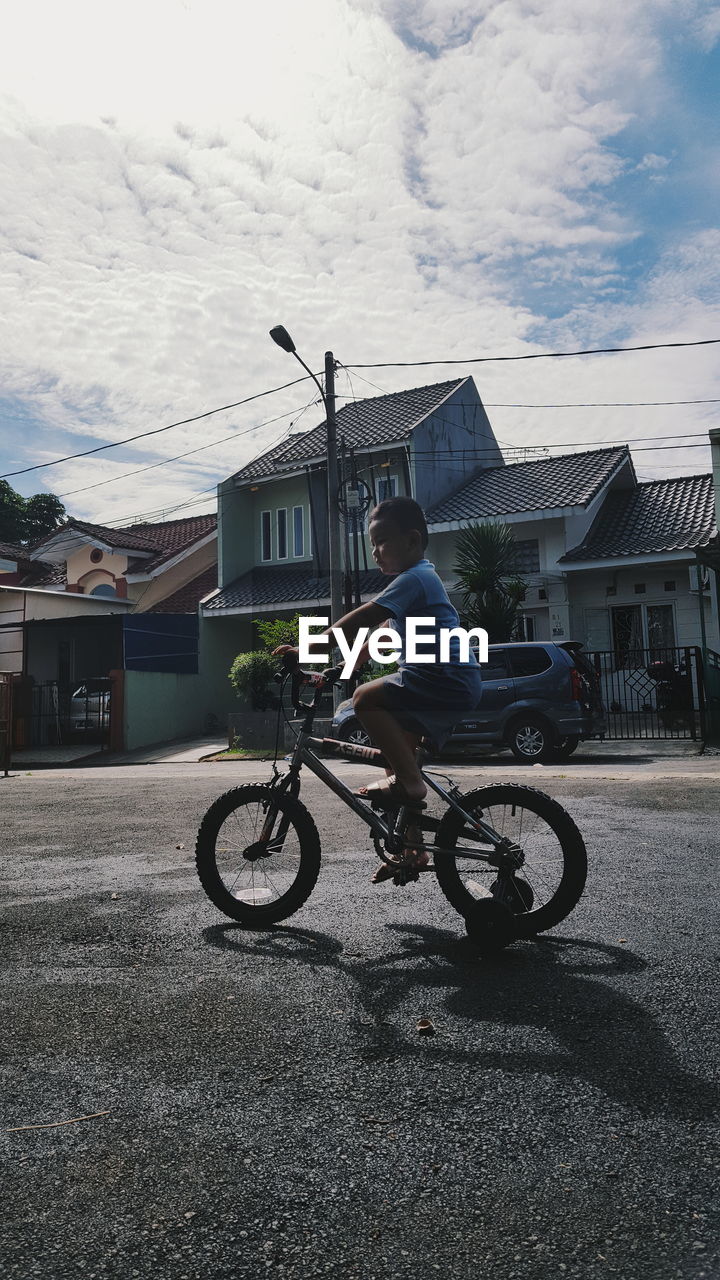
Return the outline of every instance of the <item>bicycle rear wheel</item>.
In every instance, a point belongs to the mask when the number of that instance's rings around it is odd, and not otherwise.
[[[480,817],[501,836],[507,837],[523,849],[524,861],[518,872],[512,873],[463,856],[462,850],[481,852],[484,846],[469,838],[471,832],[464,820],[452,808],[447,811],[438,830],[437,845],[446,850],[458,849],[457,854],[437,853],[433,861],[441,889],[452,906],[467,918],[478,901],[485,899],[503,902],[515,915],[518,937],[530,937],[559,923],[570,913],[582,895],[587,875],[587,856],[582,836],[570,815],[554,800],[533,788],[511,784],[499,784],[469,792],[458,801],[468,813]]]
[[[262,927],[284,919],[299,909],[310,895],[318,877],[321,857],[319,836],[311,815],[298,799],[267,786],[250,784],[230,790],[218,798],[204,816],[198,834],[196,848],[196,866],[200,881],[208,897],[225,915],[250,927]]]

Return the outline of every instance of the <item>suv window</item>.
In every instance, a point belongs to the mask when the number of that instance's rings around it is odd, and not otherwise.
[[[497,680],[508,678],[509,672],[506,653],[503,649],[497,650],[490,648],[488,654],[488,662],[481,665],[482,681]]]
[[[549,653],[542,647],[526,647],[520,646],[509,651],[512,669],[514,677],[524,677],[536,675],[551,668],[552,664],[552,659]]]

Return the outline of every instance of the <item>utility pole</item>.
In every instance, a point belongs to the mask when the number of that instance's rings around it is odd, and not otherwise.
[[[339,486],[336,423],[335,392],[335,366],[333,353],[329,350],[325,355],[325,400],[327,432],[328,531],[328,543],[331,613],[331,621],[335,621],[343,615],[342,574],[341,547],[338,500]]]

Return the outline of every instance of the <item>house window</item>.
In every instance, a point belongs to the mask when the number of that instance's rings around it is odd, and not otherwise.
[[[618,670],[642,665],[643,645],[642,608],[638,605],[612,608],[613,647],[615,654],[615,665]]]
[[[676,589],[676,580],[668,580],[664,582],[664,590],[667,592],[674,592]]]
[[[646,585],[643,583],[634,584],[634,594],[646,594]]]
[[[271,520],[271,515],[270,511],[263,511],[261,514],[261,561],[268,561],[272,559]]]
[[[397,495],[397,475],[384,475],[378,478],[376,489],[377,495],[377,504]]]
[[[370,517],[374,506],[392,497],[398,496],[398,478],[396,474],[391,475],[384,471],[377,479],[374,486],[375,496],[364,514],[358,513],[352,515],[348,523],[351,531],[356,528],[358,533],[368,533]]]
[[[615,666],[618,670],[645,666],[656,657],[664,657],[666,649],[675,648],[676,642],[673,609],[672,605],[638,605],[616,607],[611,610],[612,618],[613,646],[615,654]]]
[[[527,573],[536,573],[540,571],[539,543],[537,539],[516,541],[512,567],[514,572],[520,575]]]
[[[674,648],[676,644],[673,611],[673,606],[669,604],[646,606],[646,619],[648,642],[648,646],[651,650]]]
[[[92,589],[89,594],[96,597],[116,597],[117,593],[115,588],[112,584],[106,583],[101,583]]]
[[[296,505],[293,509],[293,556],[297,558],[304,556],[304,508]]]
[[[286,559],[288,554],[287,535],[287,509],[282,508],[277,510],[277,558],[281,560]]]

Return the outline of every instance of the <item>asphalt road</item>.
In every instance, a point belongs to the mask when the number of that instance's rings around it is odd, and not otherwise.
[[[263,764],[31,773],[0,780],[8,887],[2,909],[3,1213],[0,1272],[4,1278],[161,1277],[171,1280],[248,1276],[505,1280],[618,1276],[626,1280],[718,1280],[718,1105],[717,936],[719,776],[646,769],[536,773],[502,765],[502,777],[545,786],[569,807],[585,834],[591,867],[585,897],[563,925],[536,942],[516,944],[492,960],[477,959],[432,876],[406,888],[368,883],[374,862],[358,823],[312,778],[302,792],[320,827],[325,859],[316,891],[300,913],[271,932],[248,933],[223,918],[204,897],[193,869],[194,837],[202,812],[222,789],[266,774]],[[419,1037],[415,1022],[431,1017],[437,1034]],[[368,773],[340,763],[351,782]]]

